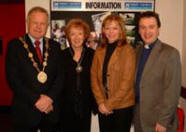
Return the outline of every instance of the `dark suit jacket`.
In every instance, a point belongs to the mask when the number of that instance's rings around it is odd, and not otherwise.
[[[60,47],[58,43],[50,39],[49,40],[49,49],[48,64],[45,69],[48,76],[47,82],[43,84],[38,82],[37,77],[38,72],[33,66],[33,64],[28,56],[27,52],[23,46],[22,42],[18,39],[14,39],[8,43],[6,59],[6,71],[7,77],[10,87],[12,90],[14,95],[12,105],[12,110],[13,122],[24,124],[28,124],[29,126],[33,126],[37,125],[40,121],[42,117],[46,116],[46,119],[54,123],[58,121],[58,113],[59,109],[58,108],[57,99],[60,93],[62,87],[63,73],[60,63],[60,55],[61,57]],[[36,109],[34,105],[39,98],[40,94],[44,94],[48,96],[53,99],[54,111],[47,115],[42,113]],[[38,62],[40,69],[42,69],[42,65],[39,64],[39,60],[35,49],[33,46],[31,41],[27,34],[24,38],[26,42],[29,46],[30,51],[33,53],[35,61]],[[43,52],[46,51],[44,47]]]
[[[158,40],[154,46],[149,56],[144,68],[141,79],[140,86],[140,117],[142,128],[145,132],[153,132],[155,128],[155,126],[157,122],[167,128],[167,132],[176,132],[177,130],[177,106],[180,93],[181,83],[181,68],[180,59],[178,51],[174,48],[166,44],[165,44]],[[139,45],[136,50],[137,52],[137,64],[138,66],[139,62],[143,47],[142,45]]]

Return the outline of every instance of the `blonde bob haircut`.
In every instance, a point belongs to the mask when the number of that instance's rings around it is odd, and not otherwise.
[[[102,31],[101,42],[101,46],[102,48],[106,46],[108,42],[108,38],[107,40],[106,36],[104,32],[104,29],[106,25],[107,24],[111,24],[109,23],[114,22],[118,23],[119,26],[121,31],[117,45],[119,46],[123,46],[123,45],[127,44],[126,32],[124,19],[119,16],[120,15],[114,14],[112,14],[108,16],[103,20],[102,27]]]

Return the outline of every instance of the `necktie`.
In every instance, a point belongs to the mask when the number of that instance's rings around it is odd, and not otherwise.
[[[40,41],[36,40],[35,43],[36,47],[35,47],[39,60],[41,64],[42,62],[42,57],[41,50],[39,44],[40,46]]]

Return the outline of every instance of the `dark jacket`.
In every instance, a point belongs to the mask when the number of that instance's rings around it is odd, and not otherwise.
[[[92,61],[94,51],[92,49],[85,47],[84,48],[84,53],[83,58],[81,55],[80,62],[81,60],[82,71],[79,73],[76,72],[77,62],[76,63],[73,59],[73,50],[72,48],[68,48],[63,51],[62,52],[62,61],[63,59],[65,63],[63,65],[65,66],[63,66],[65,70],[65,75],[64,88],[62,92],[61,99],[61,104],[62,114],[70,114],[70,113],[81,118],[82,117],[90,116],[91,111],[93,107],[94,101],[93,96],[91,91],[90,78],[90,69]]]
[[[6,59],[6,73],[9,84],[13,92],[12,113],[14,123],[15,122],[27,124],[30,126],[34,126],[38,124],[43,116],[47,116],[47,119],[54,123],[58,121],[58,115],[59,111],[58,107],[57,100],[62,88],[63,78],[63,70],[61,67],[60,59],[61,53],[60,48],[58,43],[50,39],[49,40],[49,54],[47,64],[45,71],[48,76],[47,81],[43,84],[38,82],[37,77],[38,72],[34,66],[32,62],[28,56],[28,53],[24,47],[22,42],[17,38],[12,40],[8,43]],[[47,115],[42,113],[36,109],[34,105],[39,98],[40,94],[44,94],[50,97],[53,101],[54,111]],[[33,53],[34,59],[39,65],[39,68],[42,69],[42,65],[39,62],[35,48],[34,48],[30,39],[27,34],[26,36],[25,34],[24,39],[29,46],[30,51]],[[44,53],[46,49],[44,47],[43,52]]]
[[[158,40],[155,44],[150,54],[143,70],[142,77],[140,83],[140,103],[139,101],[140,106],[139,110],[140,112],[140,116],[141,126],[144,131],[145,132],[153,132],[155,127],[156,123],[158,123],[166,127],[167,128],[167,132],[176,132],[178,127],[177,110],[178,100],[180,95],[181,81],[181,65],[180,61],[179,52],[174,48]],[[136,49],[137,57],[137,64],[139,64],[141,53],[142,55],[143,45],[139,45]]]

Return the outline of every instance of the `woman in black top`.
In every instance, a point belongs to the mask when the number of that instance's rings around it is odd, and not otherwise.
[[[130,132],[130,130],[132,119],[133,107],[135,102],[134,97],[134,89],[133,82],[134,84],[135,62],[135,52],[133,48],[129,45],[127,41],[125,27],[124,23],[124,19],[117,14],[111,14],[106,17],[103,21],[102,26],[102,36],[100,42],[100,46],[97,47],[93,60],[91,68],[91,80],[92,90],[97,103],[99,112],[98,115],[100,132]]]
[[[61,131],[64,132],[71,132],[75,131],[80,132],[89,132],[90,130],[91,114],[91,110],[93,99],[93,97],[90,86],[90,69],[94,51],[92,49],[85,47],[85,43],[89,35],[89,27],[87,23],[80,19],[73,19],[67,24],[65,32],[70,45],[71,46],[63,51],[62,50],[62,55],[64,63],[65,75],[64,87],[64,91],[62,91],[61,102],[62,103],[61,108],[62,112],[61,117]]]

